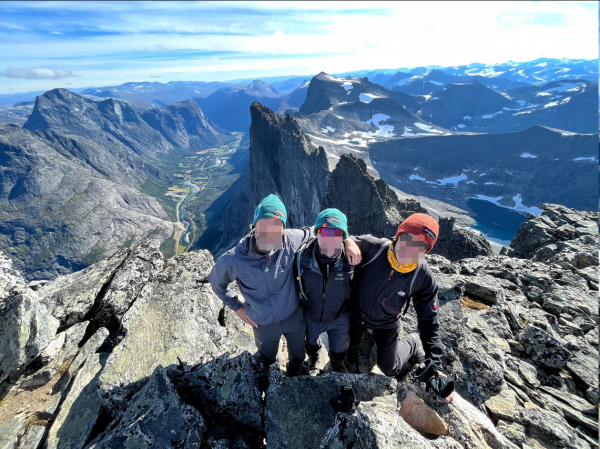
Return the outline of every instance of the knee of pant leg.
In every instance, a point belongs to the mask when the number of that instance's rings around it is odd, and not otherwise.
[[[342,352],[347,351],[351,343],[351,339],[349,333],[343,333],[337,332],[339,333],[329,333],[329,345],[331,350],[335,352]],[[357,349],[360,344],[358,341],[358,345],[354,345]]]
[[[391,377],[395,376],[395,367],[388,364],[386,364],[378,362],[377,365],[378,367],[384,375]]]

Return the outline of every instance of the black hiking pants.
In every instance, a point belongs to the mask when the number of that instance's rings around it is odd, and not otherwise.
[[[372,329],[377,348],[377,365],[384,375],[394,377],[399,371],[402,366],[414,355],[418,353],[418,343],[412,338],[405,338],[398,340],[401,324],[401,320],[392,320],[388,322],[374,323],[369,321],[361,312],[350,314],[350,342],[349,351],[357,351],[367,329]]]

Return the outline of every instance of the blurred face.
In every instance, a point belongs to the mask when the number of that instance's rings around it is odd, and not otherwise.
[[[403,233],[399,235],[399,236],[395,246],[395,254],[397,259],[400,264],[415,264],[419,263],[419,260],[424,260],[425,256],[425,252],[429,247],[425,241],[425,237],[421,235],[414,235]]]
[[[280,250],[283,246],[282,239],[284,231],[283,221],[272,218],[264,218],[257,221],[255,236],[258,249],[263,252],[268,252],[272,250]]]
[[[329,228],[320,228],[318,231],[317,238],[321,253],[326,256],[331,257],[342,254],[343,238],[343,231],[339,229]]]

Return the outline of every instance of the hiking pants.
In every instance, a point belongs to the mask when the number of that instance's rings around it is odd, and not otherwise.
[[[386,323],[371,323],[360,313],[354,313],[350,315],[350,340],[349,351],[357,351],[363,338],[364,334],[367,329],[372,329],[377,348],[377,365],[384,375],[394,377],[400,369],[410,358],[410,357],[418,352],[418,347],[415,341],[411,338],[404,338],[398,341],[399,331],[402,322],[399,320]]]
[[[320,325],[313,322],[310,319],[306,318],[307,330],[306,340],[309,345],[320,348],[321,344],[320,336],[322,332],[327,332],[329,343],[329,348],[331,352],[345,354],[349,346],[350,341],[349,334],[349,317],[347,313],[345,313],[335,321],[327,325]]]
[[[303,309],[299,306],[291,315],[279,322],[253,327],[255,344],[266,361],[269,365],[275,362],[279,347],[280,337],[284,336],[287,342],[290,365],[295,366],[301,365],[305,357],[305,337],[306,327]]]

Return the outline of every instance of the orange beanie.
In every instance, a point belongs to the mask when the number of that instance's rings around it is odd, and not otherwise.
[[[429,245],[430,249],[425,253],[428,253],[432,250],[434,245],[437,240],[439,233],[439,226],[435,219],[429,215],[421,213],[415,213],[407,218],[398,228],[396,235],[396,239],[398,239],[399,234],[403,232],[408,234],[417,235],[423,235],[427,244]]]

